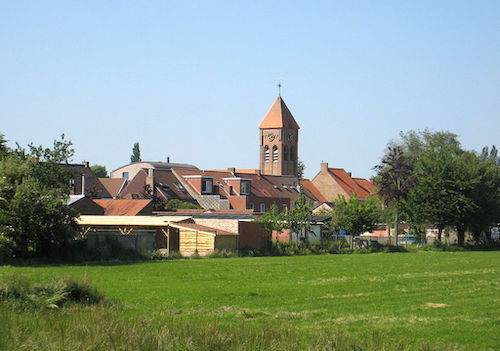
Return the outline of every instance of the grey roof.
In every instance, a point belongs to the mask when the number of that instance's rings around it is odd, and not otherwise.
[[[124,166],[122,166],[114,170],[113,171],[113,172],[117,170],[133,164],[143,164],[152,166],[155,169],[164,170],[168,170],[173,168],[188,169],[197,169],[199,168],[195,166],[190,164],[182,163],[159,162],[158,162],[142,161],[140,162],[130,163]]]
[[[69,195],[69,198],[66,203],[68,205],[70,205],[84,198],[86,196],[84,195]]]

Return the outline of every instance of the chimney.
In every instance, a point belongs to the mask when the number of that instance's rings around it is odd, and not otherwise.
[[[86,176],[82,175],[81,188],[81,195],[85,196],[85,177]]]
[[[320,171],[323,172],[327,172],[328,170],[328,163],[326,162],[321,162],[321,167]]]
[[[170,163],[170,158],[171,157],[167,156],[167,163]]]
[[[90,166],[89,161],[83,161],[82,164],[87,168],[91,167]]]
[[[233,168],[228,168],[227,170],[231,172],[234,177],[235,175],[235,170],[237,169]]]

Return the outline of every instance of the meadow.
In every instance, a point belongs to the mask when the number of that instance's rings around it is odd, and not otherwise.
[[[0,266],[0,280],[6,280],[13,276],[24,276],[33,281],[45,281],[57,278],[72,278],[88,281],[113,302],[109,306],[71,306],[53,310],[18,312],[0,305],[0,349],[23,350],[255,350],[500,350],[499,316],[500,306],[500,252],[421,252],[410,253],[345,254],[280,257],[202,259],[98,265]]]

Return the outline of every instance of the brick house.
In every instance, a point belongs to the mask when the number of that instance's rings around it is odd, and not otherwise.
[[[359,199],[366,199],[371,194],[375,194],[375,186],[372,181],[361,178],[354,178],[352,175],[341,168],[329,168],[327,163],[321,163],[321,168],[318,174],[313,178],[312,183],[319,191],[323,196],[324,199],[329,202],[333,202],[337,199],[339,195],[343,195],[347,200],[355,191]]]

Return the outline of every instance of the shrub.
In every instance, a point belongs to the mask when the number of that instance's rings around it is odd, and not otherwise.
[[[54,280],[43,283],[34,283],[23,277],[12,276],[0,284],[0,303],[5,304],[14,310],[33,310],[54,309],[59,308],[68,303],[75,303],[87,305],[100,303],[106,301],[105,297],[92,287],[86,282],[79,282],[74,280],[64,279]]]
[[[212,258],[222,258],[237,257],[237,254],[236,254],[232,251],[224,249],[220,249],[222,250],[217,250],[209,254],[207,257]]]
[[[159,250],[151,252],[150,257],[151,260],[169,260],[182,259],[186,258],[178,251],[175,251],[167,255],[163,252]]]
[[[0,228],[0,263],[3,263],[13,256],[15,245],[14,241],[10,238],[2,233],[2,231]]]

